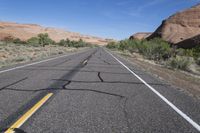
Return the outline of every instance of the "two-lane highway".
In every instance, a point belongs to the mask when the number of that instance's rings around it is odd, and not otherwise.
[[[199,126],[200,120],[200,101],[189,96],[183,92],[174,88],[168,84],[148,74],[121,58],[113,54],[102,48],[93,48],[88,50],[69,55],[34,63],[20,67],[0,71],[0,128],[2,132],[11,132],[44,133],[54,132],[59,133],[77,133],[81,132],[88,133],[108,133],[112,132],[117,133],[153,132],[180,133],[198,133],[200,130]]]

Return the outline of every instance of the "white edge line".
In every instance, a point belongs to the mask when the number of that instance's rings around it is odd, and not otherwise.
[[[118,59],[116,57],[106,50],[105,51],[109,54],[123,66],[136,77],[143,83],[152,91],[158,96],[166,103],[175,111],[187,121],[196,129],[199,131],[200,131],[200,125],[199,125],[195,122],[183,112],[179,109],[172,103],[161,94],[156,90],[140,77],[135,73],[131,70]]]
[[[76,53],[73,53],[60,56],[48,59],[36,62],[24,65],[12,68],[0,71],[0,74],[3,73],[14,70],[22,68],[29,66],[35,65],[38,64],[49,61],[64,57],[69,56],[75,54],[77,54],[77,52]],[[85,51],[81,51],[79,52],[78,53],[84,52]]]

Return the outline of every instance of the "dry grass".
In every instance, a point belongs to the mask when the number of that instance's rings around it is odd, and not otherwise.
[[[9,44],[5,44],[1,42],[0,43],[0,68],[6,66],[14,65],[15,64],[22,63],[34,60],[41,59],[51,56],[56,55],[72,52],[79,50],[76,48],[71,48],[59,46],[53,45],[51,45],[43,47],[38,47],[23,45]]]

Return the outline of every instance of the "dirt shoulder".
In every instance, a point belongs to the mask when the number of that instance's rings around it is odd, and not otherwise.
[[[169,83],[173,86],[178,89],[180,89],[192,96],[196,98],[200,99],[200,77],[189,73],[177,70],[173,70],[157,64],[152,61],[146,60],[140,55],[138,54],[133,54],[123,53],[118,51],[114,51],[117,53],[126,58],[130,62],[139,67],[145,71],[153,75],[154,76],[159,78]]]

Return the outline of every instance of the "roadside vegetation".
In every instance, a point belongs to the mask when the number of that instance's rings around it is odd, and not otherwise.
[[[131,54],[138,54],[142,55],[145,59],[153,61],[158,64],[163,65],[169,68],[174,69],[178,69],[190,72],[199,73],[200,73],[199,69],[200,65],[200,46],[192,49],[184,49],[172,47],[165,41],[159,38],[154,38],[156,39],[148,40],[130,40],[128,39],[117,42],[110,42],[106,47],[110,49],[121,50],[119,51],[127,52]]]
[[[49,56],[57,55],[75,51],[81,48],[88,47],[92,47],[96,46],[88,43],[87,43],[80,39],[81,40],[75,41],[70,41],[69,39],[63,40],[59,41],[61,42],[56,42],[51,39],[48,35],[49,34],[40,34],[36,37],[33,37],[27,40],[28,41],[23,41],[17,38],[18,39],[12,39],[14,38],[10,37],[5,38],[5,40],[0,42],[0,68],[2,67],[25,62],[34,60],[46,58]]]

